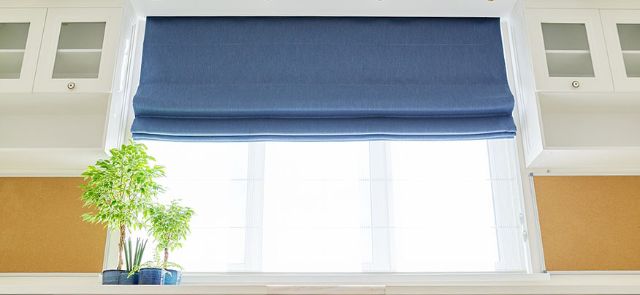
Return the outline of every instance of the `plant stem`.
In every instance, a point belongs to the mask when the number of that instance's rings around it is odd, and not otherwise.
[[[163,265],[165,269],[167,268],[168,258],[169,255],[168,248],[164,248],[164,261]]]
[[[126,229],[124,224],[121,224],[119,229],[120,233],[120,237],[118,247],[119,247],[118,256],[118,263],[117,270],[122,270],[123,264],[123,256],[125,239]]]

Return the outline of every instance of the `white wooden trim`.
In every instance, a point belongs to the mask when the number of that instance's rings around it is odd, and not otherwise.
[[[542,150],[544,141],[541,120],[541,116],[537,100],[535,94],[535,80],[531,50],[531,46],[529,46],[528,30],[524,14],[525,10],[524,5],[525,0],[519,0],[514,7],[512,12],[508,20],[508,30],[510,34],[505,40],[510,40],[502,43],[505,44],[505,57],[510,56],[511,60],[506,63],[508,69],[509,69],[507,77],[513,79],[512,88],[516,103],[515,107],[514,118],[519,131],[516,139],[521,141],[522,150],[519,152],[524,156],[521,160],[522,165],[529,165]]]
[[[128,0],[93,0],[89,1],[85,0],[54,0],[56,1],[48,0],[0,0],[0,7],[12,7],[17,8],[38,7],[42,8],[65,7],[73,7],[77,8],[84,7],[93,7],[97,8],[108,7],[120,7]]]
[[[502,16],[510,10],[516,0],[479,1],[473,0],[423,1],[419,0],[401,1],[366,0],[352,0],[348,1],[338,0],[309,1],[287,0],[268,1],[262,0],[229,0],[225,1],[177,0],[162,1],[148,0],[133,0],[138,11],[144,16],[386,16],[420,16],[443,17],[497,17]]]
[[[525,0],[527,8],[550,8],[573,9],[640,9],[640,1],[634,0]]]
[[[527,38],[522,35],[526,29],[526,24],[524,20],[524,0],[520,0],[514,8],[508,22],[502,21],[502,37],[504,50],[506,71],[509,85],[516,102],[513,113],[514,120],[518,131],[515,138],[515,152],[514,161],[518,161],[513,167],[519,172],[510,174],[518,176],[519,201],[524,219],[523,232],[526,236],[525,251],[526,266],[529,273],[542,273],[545,269],[544,255],[542,249],[541,234],[538,221],[535,196],[530,189],[531,185],[526,166],[528,153],[543,147],[535,144],[539,142],[533,137],[540,136],[542,126],[537,119],[539,115],[537,105],[526,104],[531,101],[531,97],[526,97],[533,88],[526,88],[532,85],[534,81],[523,81],[527,76],[533,80],[531,65],[527,64],[530,75],[523,75],[524,69],[519,62],[524,57],[529,58],[529,54],[517,51],[530,49],[516,41],[528,42]],[[526,106],[533,106],[537,117],[524,112],[527,110],[532,111]],[[534,129],[538,131],[538,135],[528,132]]]
[[[467,294],[640,294],[640,274],[636,272],[570,272],[532,275],[506,274],[502,275],[478,274],[456,275],[411,275],[413,283],[401,275],[369,274],[338,275],[350,280],[351,284],[336,279],[337,274],[318,274],[298,275],[298,282],[280,283],[275,277],[287,278],[286,274],[263,277],[271,283],[255,283],[256,274],[237,274],[240,283],[223,283],[219,277],[206,283],[190,283],[192,277],[215,278],[215,274],[194,275],[185,274],[183,286],[99,286],[99,274],[0,274],[0,294],[230,294],[262,295],[281,294],[314,295],[382,295]]]
[[[119,231],[115,230],[107,230],[107,233],[105,241],[105,248],[103,262],[103,269],[113,269],[117,268],[118,255]]]

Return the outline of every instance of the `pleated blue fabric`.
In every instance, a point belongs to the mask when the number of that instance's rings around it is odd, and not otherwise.
[[[379,17],[147,17],[140,82],[134,101],[135,118],[132,128],[133,138],[184,141],[298,141],[407,140],[451,140],[484,139],[514,137],[516,130],[512,116],[514,100],[507,83],[499,18],[401,18]]]

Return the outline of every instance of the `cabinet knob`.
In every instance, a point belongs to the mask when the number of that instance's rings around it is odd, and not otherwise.
[[[578,81],[572,81],[571,86],[574,88],[579,88],[580,86],[580,82]]]
[[[67,88],[70,90],[73,90],[74,89],[76,85],[75,82],[68,82],[67,84]]]

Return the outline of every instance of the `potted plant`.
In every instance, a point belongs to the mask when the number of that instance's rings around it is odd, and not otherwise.
[[[154,259],[150,261],[145,262],[142,266],[139,271],[139,279],[138,283],[141,285],[160,285],[164,284],[166,273],[164,266],[160,258],[160,254],[157,250],[154,254]]]
[[[149,231],[156,241],[157,252],[163,253],[161,264],[162,268],[166,270],[167,273],[165,277],[164,284],[171,285],[179,284],[181,279],[181,271],[178,269],[172,269],[169,267],[180,268],[177,264],[169,262],[169,252],[182,247],[182,241],[186,239],[189,232],[189,223],[194,212],[191,208],[182,206],[175,200],[168,205],[158,204],[151,206],[146,210],[145,215],[149,225]]]
[[[93,208],[93,212],[82,214],[83,220],[88,222],[104,224],[108,229],[119,232],[118,255],[117,269],[103,271],[103,284],[117,284],[121,273],[124,272],[123,267],[124,262],[123,257],[127,229],[136,229],[142,226],[142,214],[146,208],[150,206],[154,197],[164,189],[154,180],[164,175],[164,167],[149,164],[156,160],[147,153],[146,146],[132,141],[118,149],[111,149],[109,158],[97,161],[95,165],[91,166],[82,174],[85,182],[81,187],[83,191],[82,198],[85,207]]]
[[[146,246],[148,240],[137,238],[136,241],[135,248],[132,247],[132,242],[131,238],[128,238],[124,250],[125,254],[126,272],[120,274],[119,283],[121,285],[134,285],[138,284],[139,275],[139,271]]]

